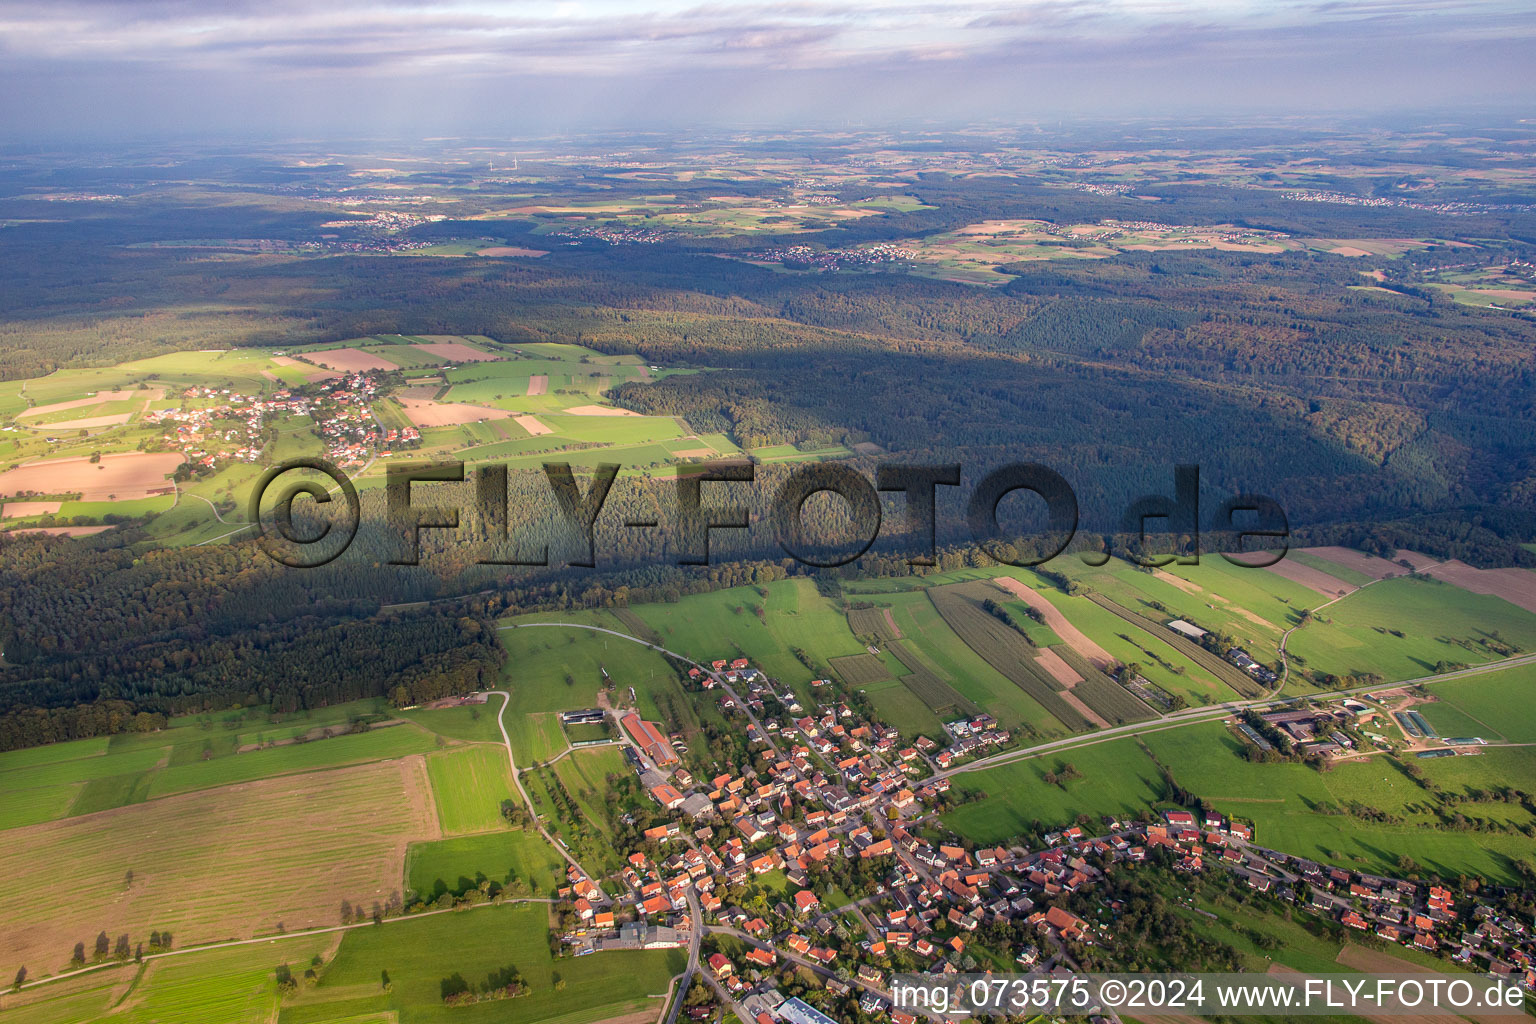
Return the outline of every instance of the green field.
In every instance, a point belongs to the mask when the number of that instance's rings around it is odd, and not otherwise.
[[[1375,673],[1393,681],[1432,675],[1438,662],[1481,664],[1501,657],[1487,643],[1495,638],[1521,651],[1536,651],[1536,616],[1491,595],[1478,595],[1432,579],[1395,577],[1362,589],[1318,613],[1320,620],[1294,632],[1287,648],[1304,659],[1308,670],[1344,675]]]
[[[1066,728],[1042,706],[969,647],[948,626],[923,591],[883,594],[881,601],[890,603],[895,620],[903,635],[902,648],[965,698],[993,715],[1002,726],[1015,730],[1024,729],[1030,736],[1047,739],[1066,734]]]
[[[1416,706],[1443,737],[1482,736],[1489,739],[1511,742],[1536,742],[1536,666],[1519,666],[1502,671],[1435,684],[1431,691],[1440,701]]]
[[[494,830],[505,826],[500,811],[501,800],[513,797],[515,792],[505,749],[500,745],[476,744],[429,754],[426,761],[439,820],[445,835],[457,835]]]
[[[447,738],[461,740],[499,742],[501,738],[496,719],[503,699],[491,696],[485,704],[432,709],[421,708],[395,712],[396,716],[407,719],[431,731]]]
[[[227,757],[168,767],[155,773],[148,790],[151,798],[233,784],[268,777],[425,753],[433,749],[433,738],[426,731],[408,724],[306,743],[264,749]]]
[[[214,950],[150,961],[137,978],[131,965],[88,977],[84,987],[70,995],[4,1011],[5,1020],[34,1024],[74,1024],[83,1020],[118,1024],[263,1024],[273,1019],[280,1002],[274,971],[278,964],[286,962],[299,974],[315,955],[327,953],[337,940],[333,935],[317,935],[277,940],[267,943]],[[126,978],[132,978],[131,985],[123,992]]]
[[[662,636],[665,647],[701,662],[722,658],[747,657],[753,666],[793,687],[804,701],[809,698],[808,681],[828,673],[828,659],[865,652],[849,629],[844,613],[829,599],[818,594],[812,580],[793,579],[767,584],[764,588],[744,587],[684,597],[675,604],[635,606],[632,610]],[[819,668],[814,672],[794,656],[795,647],[807,651]]]
[[[504,829],[496,832],[411,844],[406,857],[405,888],[430,901],[442,891],[460,892],[477,884],[482,876],[505,886],[518,879],[528,884],[532,895],[549,898],[564,881],[565,863],[536,830],[529,829],[517,830]]]
[[[318,986],[288,1002],[279,1018],[280,1024],[319,1024],[365,1013],[398,1013],[401,1024],[439,1021],[562,1024],[584,1024],[659,1005],[648,997],[665,993],[670,976],[681,969],[685,951],[640,951],[606,952],[582,958],[551,960],[547,940],[547,909],[541,905],[512,905],[437,916],[348,932],[334,960],[325,969]],[[511,966],[518,970],[532,990],[525,997],[458,1008],[447,1008],[441,1001],[440,982],[454,973],[477,985],[491,972]],[[386,993],[380,988],[382,971],[388,971],[393,991]],[[565,985],[556,989],[557,976]]]

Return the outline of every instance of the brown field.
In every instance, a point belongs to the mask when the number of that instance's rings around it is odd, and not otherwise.
[[[638,416],[639,414],[631,410],[597,405],[584,405],[564,409],[565,413],[581,416]]]
[[[414,344],[410,347],[426,354],[445,361],[461,363],[467,362],[499,360],[500,356],[477,349],[462,342],[435,342],[424,344]]]
[[[337,924],[340,901],[383,901],[399,885],[407,843],[440,836],[423,758],[414,756],[392,761],[267,780],[193,793],[8,831],[0,856],[0,898],[7,906],[7,928],[0,932],[0,964],[28,964],[35,976],[64,967],[75,942],[91,943],[100,930],[144,942],[152,929],[171,929],[177,947],[235,937],[242,938],[275,931],[279,922],[289,931]]]
[[[524,414],[514,417],[514,421],[528,432],[530,436],[539,436],[549,434],[553,432],[551,428],[544,424],[533,415]]]
[[[1381,1013],[1360,1013],[1359,1016],[1367,1020],[1378,1021],[1388,1024],[1403,1021],[1411,1021],[1420,1024],[1464,1024],[1463,1018],[1452,1014],[1417,1014],[1413,1015]],[[1271,964],[1266,973],[1272,976],[1306,977],[1306,973],[1277,962]],[[1397,968],[1390,973],[1410,973],[1404,969],[1409,965],[1402,961],[1396,961]],[[1343,962],[1344,953],[1340,953],[1339,961]],[[1345,952],[1352,948],[1346,945]]]
[[[1360,572],[1377,579],[1382,579],[1406,574],[1407,570],[1393,562],[1347,548],[1335,546],[1300,548],[1304,552]]]
[[[1036,660],[1037,664],[1051,674],[1056,680],[1069,688],[1082,681],[1082,677],[1056,653],[1048,648],[1039,648]]]
[[[0,518],[18,518],[38,515],[53,514],[60,511],[62,503],[57,501],[21,501],[4,503],[0,508]]]
[[[56,412],[97,405],[112,401],[120,401],[139,398],[157,400],[165,396],[162,388],[152,390],[125,390],[101,391],[91,397],[33,407],[17,414],[15,418],[19,420],[35,416],[47,415]]]
[[[1393,561],[1406,562],[1413,566],[1415,571],[1423,571],[1438,564],[1439,560],[1424,554],[1405,549],[1399,549],[1393,552]]]
[[[1162,569],[1153,569],[1153,576],[1187,593],[1194,594],[1202,593],[1202,589],[1197,584],[1177,576]]]
[[[112,528],[109,524],[96,526],[68,526],[46,527],[31,527],[12,530],[6,532],[13,535],[40,534],[74,537],[87,536],[103,532]]]
[[[549,379],[548,375],[540,374],[530,375],[527,392],[527,396],[545,395],[548,391]]]
[[[1337,598],[1353,592],[1357,587],[1310,566],[1282,558],[1277,564],[1267,567],[1268,571],[1288,580],[1298,583],[1331,598]]]
[[[1426,570],[1427,574],[1473,593],[1494,595],[1528,611],[1536,612],[1536,572],[1523,568],[1478,569],[1456,559]]]
[[[1105,670],[1116,663],[1111,655],[1084,634],[1045,598],[1019,580],[1001,575],[993,580],[999,587],[1018,597],[1028,605],[1041,612],[1045,625],[1080,655],[1101,670]]]
[[[311,353],[304,356],[307,361],[341,372],[355,372],[373,370],[392,370],[399,369],[397,365],[379,356],[353,348],[342,348],[338,349]]]
[[[1368,973],[1406,975],[1461,974],[1449,968],[1438,970],[1395,956],[1390,951],[1370,949],[1362,946],[1346,943],[1336,960],[1339,964]],[[1508,1018],[1485,1015],[1468,1015],[1467,1019],[1491,1024]],[[1424,1015],[1398,1019],[1427,1020]],[[1459,1018],[1442,1016],[1436,1019],[1445,1020],[1455,1020]],[[1380,1015],[1378,1019],[1386,1019],[1386,1015]]]
[[[1327,250],[1332,254],[1348,257],[1363,257],[1372,255],[1369,251],[1353,246],[1339,246]]]
[[[508,418],[511,414],[507,411],[484,406],[461,403],[446,403],[433,400],[401,396],[397,399],[412,423],[419,427],[427,427],[466,424],[483,420]]]
[[[99,463],[92,463],[85,457],[30,462],[0,474],[0,495],[30,493],[80,493],[84,501],[143,498],[170,489],[166,479],[184,459],[179,453],[132,453],[103,455]]]
[[[33,425],[31,429],[42,431],[50,431],[85,429],[97,427],[121,425],[126,423],[131,419],[132,413],[117,414],[83,418],[72,420],[58,421],[46,424]]]
[[[1111,724],[1074,694],[1069,691],[1059,694],[1060,698],[1073,708],[1093,725],[1100,727],[1106,727]]]
[[[678,458],[710,458],[717,454],[713,448],[700,448],[698,449],[692,449],[678,450],[672,454]]]
[[[475,255],[483,257],[525,257],[536,258],[548,255],[548,251],[509,246],[497,246],[478,250]]]

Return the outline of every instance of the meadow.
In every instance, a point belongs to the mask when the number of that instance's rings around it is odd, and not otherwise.
[[[433,899],[443,891],[461,892],[477,884],[481,876],[506,886],[513,880],[526,881],[535,897],[551,897],[558,886],[565,883],[565,863],[536,830],[530,829],[512,829],[410,844],[405,861],[404,888],[427,900]]]
[[[515,792],[506,752],[502,745],[477,744],[432,752],[425,758],[440,824],[444,835],[459,835],[494,830],[506,826],[500,812],[501,800],[514,797]]]
[[[1361,589],[1318,613],[1318,620],[1292,633],[1287,649],[1304,659],[1307,669],[1341,675],[1376,673],[1391,682],[1431,675],[1439,662],[1482,664],[1501,657],[1485,641],[1500,641],[1522,651],[1536,650],[1536,617],[1492,595],[1478,595],[1433,579],[1404,577],[1390,578]]]
[[[680,970],[686,951],[619,951],[557,961],[550,957],[545,905],[508,905],[435,916],[347,932],[333,961],[326,965],[318,985],[284,1004],[278,1024],[319,1024],[362,1014],[397,1014],[400,1024],[493,1021],[509,1024],[538,1021],[548,1024],[585,1024],[660,1005],[650,997],[665,994],[670,976]],[[474,985],[483,981],[488,974],[514,965],[530,987],[529,994],[513,999],[450,1009],[441,1002],[440,982],[457,973]],[[392,986],[388,993],[381,988],[381,973],[387,971]]]
[[[0,962],[9,971],[26,964],[35,977],[63,968],[75,941],[88,941],[99,931],[129,934],[132,941],[147,941],[151,929],[170,929],[182,945],[335,923],[340,900],[385,900],[401,876],[406,843],[439,835],[422,759],[413,757],[184,795],[7,831],[0,855],[0,897],[11,909],[6,930],[0,936]],[[60,878],[68,878],[69,899],[38,902],[36,893],[56,890]]]
[[[643,605],[630,609],[659,634],[665,647],[702,663],[722,658],[747,657],[754,667],[794,688],[804,702],[810,698],[809,680],[830,674],[830,658],[866,653],[849,629],[844,614],[834,602],[818,593],[812,580],[792,578],[758,587],[742,587],[684,597],[675,604]],[[806,652],[816,666],[813,671],[793,654],[797,648]]]
[[[314,935],[272,940],[261,944],[209,950],[150,961],[141,969],[127,965],[38,990],[38,1002],[25,1001],[34,994],[0,1000],[6,1020],[34,1024],[74,1024],[83,1021],[135,1024],[268,1024],[278,1012],[280,999],[274,968],[286,962],[299,974],[315,956],[329,957],[340,939],[338,935]]]

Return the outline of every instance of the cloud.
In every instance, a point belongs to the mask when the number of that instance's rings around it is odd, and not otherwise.
[[[1178,103],[1308,108],[1353,96],[1362,104],[1521,102],[1533,83],[1536,8],[1509,0],[1013,0],[800,0],[699,3],[695,0],[567,0],[551,4],[495,3],[488,0],[63,0],[48,4],[0,0],[0,87],[0,121],[17,123],[32,103],[91,116],[91,94],[102,108],[134,103],[147,119],[164,117],[163,104],[197,106],[200,97],[175,95],[186,87],[220,97],[271,96],[275,118],[296,95],[321,108],[359,109],[359,93],[408,97],[412,89],[469,97],[496,81],[559,106],[565,93],[573,114],[590,115],[594,104],[627,106],[644,96],[659,117],[718,101],[720,117],[770,114],[777,95],[781,117],[872,113],[965,117],[1008,112],[1012,92],[1027,89],[1029,102],[1106,109]]]

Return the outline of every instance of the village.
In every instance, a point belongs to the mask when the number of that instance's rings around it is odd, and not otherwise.
[[[1151,864],[1176,873],[1228,872],[1259,899],[1327,920],[1378,945],[1411,947],[1536,989],[1536,937],[1527,921],[1499,911],[1491,901],[1440,884],[1370,875],[1301,859],[1260,845],[1250,825],[1203,807],[1151,807],[1135,821],[1105,818],[1093,835],[1083,820],[1046,833],[1039,850],[1015,844],[986,848],[946,835],[937,813],[951,799],[944,767],[1008,740],[987,715],[945,723],[947,746],[924,737],[905,747],[895,731],[835,700],[808,711],[742,657],[687,668],[689,684],[717,696],[719,708],[742,724],[756,762],[696,779],[664,726],[623,708],[566,713],[585,723],[611,716],[628,761],[660,814],[616,875],[594,879],[572,861],[558,907],[563,949],[576,957],[613,949],[687,948],[694,994],[686,1001],[688,1017],[706,1021],[725,1009],[751,1024],[820,1024],[850,1017],[915,1024],[916,1017],[892,1007],[888,979],[899,971],[954,974],[1004,962],[1016,972],[1076,971],[1085,948],[1113,945],[1117,906],[1101,898],[1092,921],[1066,908],[1116,873]],[[796,995],[783,990],[790,974],[818,979]],[[998,948],[998,936],[1022,934],[1029,940]],[[678,999],[667,1020],[674,1023],[685,1001]],[[1297,727],[1301,716],[1274,727]]]
[[[170,444],[183,455],[190,473],[211,472],[235,462],[254,463],[261,461],[268,442],[268,429],[275,420],[292,416],[308,417],[325,445],[325,456],[344,467],[362,465],[393,447],[410,447],[421,441],[417,428],[385,429],[369,408],[385,387],[377,374],[351,373],[335,376],[297,388],[279,388],[269,396],[243,394],[232,389],[195,386],[182,391],[183,407],[147,412],[144,423],[161,426]]]

